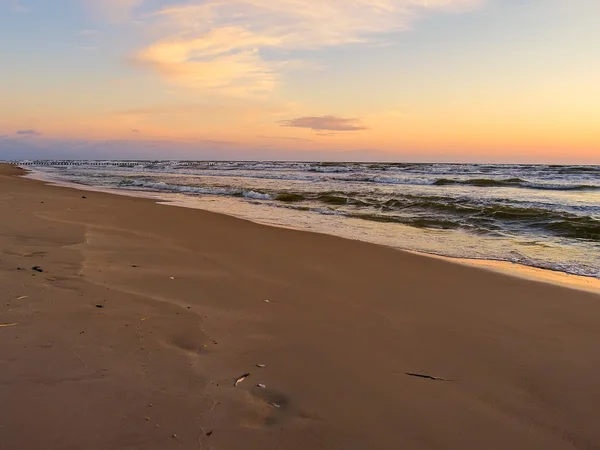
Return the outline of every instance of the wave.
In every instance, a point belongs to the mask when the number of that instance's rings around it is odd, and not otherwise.
[[[318,166],[310,169],[309,170],[311,171],[325,173],[334,173],[349,172],[353,170],[353,167],[341,166]]]
[[[483,187],[509,187],[542,190],[567,191],[573,191],[600,190],[600,185],[572,184],[562,184],[540,183],[530,182],[521,178],[492,179],[484,178],[462,179],[444,178],[440,178],[433,181],[424,174],[422,177],[417,176],[393,177],[380,175],[378,176],[371,176],[361,173],[354,173],[349,176],[337,178],[330,178],[334,181],[342,181],[364,183],[423,186],[425,185],[440,186],[460,186]]]
[[[560,174],[600,174],[600,166],[559,166],[557,172]]]
[[[194,186],[178,185],[162,182],[158,182],[147,180],[122,180],[117,185],[122,188],[137,188],[148,189],[156,191],[189,194],[193,194],[216,195],[241,197],[259,200],[274,200],[270,194],[253,190],[240,189],[224,187],[210,187]]]
[[[337,205],[344,205],[350,203],[350,197],[346,196],[342,193],[326,193],[316,196],[315,200],[328,204]]]
[[[225,177],[249,179],[328,183],[364,183],[384,185],[440,186],[505,187],[553,191],[599,191],[600,187],[595,174],[600,174],[600,166],[555,166],[444,164],[390,163],[331,163],[297,162],[254,162],[250,161],[234,162],[152,161],[135,162],[119,161],[101,161],[97,164],[110,164],[109,170],[119,173],[125,172],[156,173],[173,176],[188,175],[204,179]],[[99,167],[96,163],[72,161],[83,166],[77,166],[82,172],[97,171]],[[70,167],[58,165],[59,170]]]
[[[600,240],[600,220],[590,216],[573,214],[565,211],[549,209],[536,206],[516,206],[505,204],[477,204],[465,199],[452,199],[436,196],[426,196],[422,197],[411,195],[393,198],[355,198],[356,193],[346,194],[336,191],[316,195],[293,193],[285,193],[270,197],[288,203],[316,202],[335,207],[346,207],[343,212],[350,217],[372,221],[400,223],[421,228],[463,228],[488,234],[496,233],[504,228],[541,229],[563,237],[591,240]],[[367,212],[361,212],[356,209],[367,208]],[[327,208],[322,210],[331,213],[331,208]],[[313,208],[317,212],[323,211]]]
[[[592,185],[565,185],[541,184],[529,183],[523,186],[530,189],[546,190],[569,191],[589,191],[600,190],[600,186]]]
[[[238,197],[261,201],[271,201],[301,210],[330,215],[340,215],[377,222],[397,223],[420,228],[443,229],[464,229],[471,232],[490,233],[514,231],[518,234],[530,230],[567,238],[598,241],[600,237],[600,220],[594,216],[570,212],[538,204],[529,204],[499,203],[500,200],[485,201],[467,197],[450,198],[439,195],[421,196],[408,193],[391,197],[379,196],[372,191],[345,192],[341,191],[263,191],[247,187],[178,185],[145,177],[134,179],[123,179],[118,185],[123,188],[151,190],[196,195],[218,195]],[[522,185],[527,182],[520,178],[492,179],[483,178],[466,180],[440,179],[442,185],[464,183],[475,186]],[[578,186],[567,186],[572,190]]]
[[[250,190],[252,191],[242,191],[242,196],[246,198],[248,198],[260,200],[270,200],[274,199],[268,194],[255,191]]]
[[[388,223],[396,223],[419,228],[442,229],[454,229],[463,228],[465,225],[459,222],[446,219],[436,218],[422,218],[418,217],[416,218],[378,214],[347,214],[348,217],[377,222]]]
[[[579,217],[577,218],[571,218],[567,220],[560,220],[543,224],[542,227],[558,235],[566,237],[572,237],[589,240],[600,241],[600,221],[585,217]]]
[[[465,185],[463,186],[489,187],[517,187],[529,189],[547,190],[568,191],[600,190],[600,186],[594,185],[588,185],[580,184],[576,185],[566,184],[546,184],[529,182],[520,178],[496,179],[488,179],[484,178],[478,179],[469,179],[465,180],[441,178],[432,183],[436,186]]]
[[[584,166],[445,164],[276,162],[144,161],[102,161],[67,164],[59,162],[53,166],[46,161],[37,170],[50,174],[45,177],[97,187],[159,192],[155,196],[167,200],[182,196],[230,199],[226,201],[198,202],[198,206],[238,215],[235,205],[244,205],[238,212],[261,221],[267,216],[270,223],[304,227],[308,224],[316,230],[324,226],[333,234],[343,235],[343,230],[355,229],[354,236],[401,247],[461,257],[489,257],[600,278],[597,265],[600,248],[600,166]],[[294,214],[267,213],[280,208],[294,210]],[[453,246],[464,239],[472,244]]]
[[[421,217],[399,216],[380,214],[352,214],[348,216],[362,219],[381,222],[393,222],[421,228],[454,229],[466,229],[470,231],[477,231],[483,234],[493,234],[507,227],[506,223],[503,227],[494,224],[494,220],[504,216],[505,220],[514,222],[522,227],[533,229],[541,229],[546,230],[559,237],[596,241],[600,241],[600,221],[590,217],[577,217],[533,209],[520,211],[498,210],[492,212],[492,216],[488,217],[482,211],[482,216],[466,217]],[[490,211],[496,208],[485,208]],[[540,215],[545,217],[541,220]]]
[[[330,180],[341,182],[370,183],[379,184],[402,185],[427,185],[431,184],[431,181],[425,177],[415,176],[415,175],[400,177],[395,177],[384,175],[370,175],[360,172],[353,173],[348,176],[336,177],[331,177]]]
[[[437,186],[455,185],[459,185],[480,186],[484,187],[503,186],[510,186],[519,185],[525,182],[525,181],[519,178],[512,178],[500,180],[494,179],[476,179],[462,180],[441,178],[432,183]]]
[[[275,199],[276,200],[284,202],[300,202],[306,200],[306,198],[304,195],[295,193],[281,193],[276,196]]]

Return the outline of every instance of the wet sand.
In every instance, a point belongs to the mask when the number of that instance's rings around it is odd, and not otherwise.
[[[304,232],[268,227],[213,213],[157,204],[151,200],[75,190],[17,177],[21,170],[0,165],[0,373],[0,448],[12,449],[344,449],[591,449],[600,447],[599,382],[600,296],[368,244]],[[245,372],[251,375],[234,388],[234,380]],[[412,376],[405,373],[427,375],[437,379]]]

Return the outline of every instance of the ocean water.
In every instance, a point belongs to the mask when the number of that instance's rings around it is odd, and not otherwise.
[[[109,161],[90,163],[71,161],[41,164],[34,162],[26,163],[45,179],[87,185],[94,189],[116,190],[133,195],[150,195],[173,205],[199,208],[236,216],[262,223],[308,230],[410,250],[451,257],[505,261],[577,275],[600,278],[600,166],[368,163],[250,162],[206,162],[172,161],[141,162]]]

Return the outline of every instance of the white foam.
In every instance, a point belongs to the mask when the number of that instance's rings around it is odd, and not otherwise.
[[[316,164],[282,163],[196,163],[189,165],[182,162],[163,162],[156,164],[141,163],[133,167],[110,166],[105,168],[92,165],[67,168],[45,168],[32,177],[49,181],[83,189],[159,199],[186,206],[228,214],[266,224],[310,230],[404,249],[463,258],[497,259],[584,275],[600,277],[600,251],[593,243],[576,245],[569,242],[565,245],[557,238],[557,247],[549,250],[546,244],[553,238],[549,235],[516,235],[497,230],[495,237],[485,234],[477,235],[459,230],[452,231],[421,229],[398,224],[370,222],[345,216],[348,205],[336,207],[318,207],[308,199],[303,205],[313,209],[299,210],[273,200],[274,193],[291,191],[312,194],[317,192],[354,191],[375,197],[398,194],[439,195],[449,201],[463,197],[474,203],[480,201],[482,205],[495,201],[497,195],[510,195],[510,201],[527,201],[528,205],[545,207],[576,208],[587,211],[599,211],[600,193],[584,193],[524,192],[513,187],[496,190],[466,186],[439,187],[430,185],[440,172],[452,170],[459,172],[467,169],[447,166],[436,167],[433,174],[422,175],[394,173],[386,176],[365,166],[351,165],[345,173],[305,171],[314,168]],[[68,179],[96,184],[89,186],[63,182]],[[113,189],[97,183],[117,183],[120,179],[123,184]]]
[[[261,193],[253,191],[245,191],[242,193],[243,197],[255,199],[260,200],[272,200],[273,198],[268,194]]]

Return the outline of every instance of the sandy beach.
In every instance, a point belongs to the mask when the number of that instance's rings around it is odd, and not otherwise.
[[[57,187],[20,177],[24,170],[0,164],[0,279],[3,300],[0,306],[0,450],[67,449],[397,449],[600,449],[600,395],[598,346],[600,342],[600,295],[514,277],[385,247],[318,234],[265,226],[215,213],[158,204],[151,200]],[[234,387],[237,377],[250,375]]]

